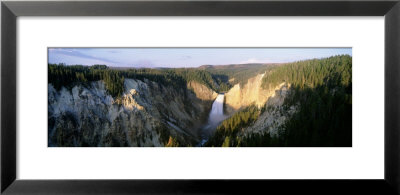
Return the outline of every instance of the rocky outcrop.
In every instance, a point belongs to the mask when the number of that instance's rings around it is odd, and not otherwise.
[[[266,90],[261,87],[262,81],[265,74],[260,74],[251,78],[243,85],[237,84],[232,88],[225,94],[225,101],[226,111],[230,114],[240,109],[248,106],[254,104],[260,107],[264,105],[270,97],[274,95],[276,90],[280,89],[284,83],[283,83],[270,89]]]
[[[91,82],[89,86],[77,85],[69,90],[63,87],[59,92],[49,83],[48,90],[48,103],[49,133],[48,140],[49,146],[164,146],[168,141],[170,136],[179,141],[181,146],[192,145],[198,141],[198,128],[206,120],[203,116],[210,106],[212,101],[207,105],[205,100],[212,98],[214,94],[200,86],[196,84],[192,85],[194,92],[185,88],[178,88],[171,86],[165,86],[145,79],[144,81],[131,79],[125,79],[125,91],[119,98],[114,98],[107,94],[103,81]]]
[[[131,89],[130,91],[122,96],[123,97],[116,100],[118,101],[115,101],[119,104],[122,104],[125,109],[132,111],[135,109],[139,110],[143,110],[144,108],[144,107],[137,103],[134,97],[134,96],[138,96],[140,94],[135,90],[137,89]]]
[[[291,117],[296,110],[295,106],[288,108],[283,108],[284,101],[287,96],[290,92],[290,85],[285,83],[280,85],[278,89],[276,89],[272,96],[269,97],[264,107],[263,108],[261,113],[257,120],[250,126],[246,128],[242,131],[244,135],[253,134],[251,133],[262,134],[268,132],[272,136],[279,136],[279,128],[284,124],[287,119]]]
[[[241,136],[246,136],[253,133],[260,134],[267,132],[274,136],[278,135],[279,127],[297,110],[294,106],[287,108],[284,112],[283,107],[284,100],[290,92],[290,84],[282,83],[275,86],[269,86],[267,89],[261,88],[262,80],[265,74],[260,74],[251,78],[243,85],[237,84],[226,93],[225,105],[225,109],[228,114],[231,114],[239,110],[252,104],[254,104],[263,110],[256,121],[248,127],[241,131]]]
[[[190,81],[187,85],[188,88],[192,90],[196,95],[197,98],[202,100],[205,101],[212,101],[216,98],[218,94],[216,92],[204,85],[194,81]]]

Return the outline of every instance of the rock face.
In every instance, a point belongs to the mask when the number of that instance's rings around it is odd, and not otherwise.
[[[279,128],[296,110],[295,106],[287,109],[288,110],[283,111],[283,104],[285,99],[290,92],[290,84],[282,83],[276,86],[269,86],[267,90],[261,87],[262,81],[265,74],[260,74],[249,79],[247,83],[242,86],[237,84],[226,93],[225,108],[227,114],[231,114],[239,110],[252,104],[254,104],[260,108],[264,107],[263,111],[255,122],[248,127],[242,130],[241,136],[246,136],[254,133],[258,134],[268,132],[273,136],[279,136]]]
[[[212,101],[216,98],[218,94],[214,91],[210,89],[204,85],[194,81],[190,81],[187,85],[188,88],[193,90],[196,95],[197,98],[202,100],[205,101]]]
[[[164,86],[148,80],[125,79],[125,93],[120,97],[114,98],[107,94],[103,81],[92,82],[89,86],[77,85],[70,90],[63,88],[57,92],[50,83],[48,87],[48,125],[49,129],[48,142],[49,146],[162,146],[166,144],[170,136],[175,138],[183,145],[192,145],[198,141],[198,127],[203,124],[210,109],[215,92],[202,85],[195,83],[190,84],[192,90],[168,86]]]
[[[285,121],[296,111],[296,107],[293,106],[284,111],[283,104],[285,99],[290,92],[290,85],[284,83],[280,85],[279,84],[279,88],[275,90],[274,94],[268,98],[263,111],[255,122],[250,126],[244,129],[243,132],[246,135],[253,133],[262,134],[268,132],[272,136],[279,136],[279,127],[284,124]]]
[[[253,104],[253,103],[259,107],[263,106],[267,101],[271,97],[275,94],[275,90],[280,89],[284,83],[281,84],[269,90],[264,90],[261,86],[263,78],[265,74],[260,74],[256,76],[249,79],[247,83],[242,86],[238,83],[225,94],[225,101],[226,111],[230,114],[240,109]]]

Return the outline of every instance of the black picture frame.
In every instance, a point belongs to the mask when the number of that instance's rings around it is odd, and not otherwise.
[[[269,193],[290,194],[361,194],[365,193],[380,194],[400,194],[400,164],[399,160],[400,146],[400,103],[400,5],[399,0],[372,1],[368,0],[344,0],[336,1],[314,0],[298,0],[280,1],[272,0],[250,1],[187,1],[182,0],[166,1],[106,1],[1,1],[1,8],[1,174],[1,193],[6,194],[265,194]],[[16,35],[17,31],[16,20],[18,16],[385,16],[385,141],[385,172],[384,179],[378,180],[22,180],[16,179],[16,92],[17,81],[16,50]]]

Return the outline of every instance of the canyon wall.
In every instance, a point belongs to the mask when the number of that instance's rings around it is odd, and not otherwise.
[[[214,101],[218,94],[214,91],[206,86],[195,81],[189,81],[187,85],[188,89],[194,90],[193,91],[198,99],[205,101]]]
[[[273,87],[268,90],[263,89],[261,86],[263,78],[265,74],[259,74],[256,76],[248,79],[247,83],[243,84],[244,85],[238,84],[234,85],[225,95],[225,106],[227,114],[231,114],[240,109],[253,104],[253,103],[259,107],[263,106],[267,101],[270,97],[274,96],[276,90],[279,90],[285,83],[281,83],[280,85]]]
[[[279,85],[275,91],[272,96],[269,97],[262,110],[261,113],[257,119],[253,124],[246,128],[242,130],[242,135],[246,136],[254,133],[259,134],[263,134],[267,132],[272,136],[279,136],[279,132],[280,128],[286,121],[289,118],[296,112],[296,106],[291,106],[290,108],[286,109],[283,108],[285,98],[291,93],[290,86],[289,84],[284,83]]]
[[[166,86],[144,79],[144,81],[131,79],[125,79],[125,91],[120,97],[114,98],[107,94],[103,81],[91,82],[89,86],[76,85],[69,89],[63,88],[57,92],[51,84],[48,85],[48,142],[49,146],[164,146],[168,140],[170,136],[178,140],[181,145],[191,145],[198,142],[198,129],[205,121],[213,100],[217,94],[205,86],[198,83],[190,83],[190,91],[185,87],[181,88]]]

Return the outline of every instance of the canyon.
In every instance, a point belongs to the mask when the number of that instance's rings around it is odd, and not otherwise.
[[[72,66],[49,64],[48,101],[48,147],[191,147],[195,146],[218,147],[241,147],[264,146],[290,147],[301,146],[352,146],[352,97],[351,56],[341,55],[321,59],[314,59],[284,64],[251,64],[207,66],[196,68],[187,68],[115,69],[104,65],[84,66],[80,65]]]
[[[91,82],[90,86],[76,85],[69,90],[64,87],[57,91],[52,85],[48,83],[49,123],[49,134],[48,138],[49,146],[164,146],[171,135],[182,144],[188,146],[201,146],[213,132],[220,122],[242,108],[254,103],[260,107],[266,103],[268,99],[275,94],[275,90],[279,89],[281,85],[273,90],[266,91],[261,88],[261,81],[264,74],[260,74],[248,80],[243,86],[237,84],[224,94],[219,94],[206,86],[194,81],[188,82],[186,88],[179,89],[162,85],[148,80],[124,79],[124,91],[121,97],[114,98],[108,94],[102,81]]]
[[[103,81],[91,82],[90,86],[76,85],[70,90],[63,88],[57,92],[50,83],[48,87],[49,140],[49,145],[76,146],[163,146],[168,139],[168,136],[173,136],[185,145],[190,145],[197,142],[198,133],[197,130],[207,118],[207,113],[210,108],[212,100],[206,98],[198,99],[197,96],[201,96],[208,92],[201,87],[193,89],[195,90],[199,89],[197,95],[191,91],[164,86],[148,80],[143,81],[131,79],[125,79],[124,87],[125,91],[121,97],[115,98],[107,94]]]

